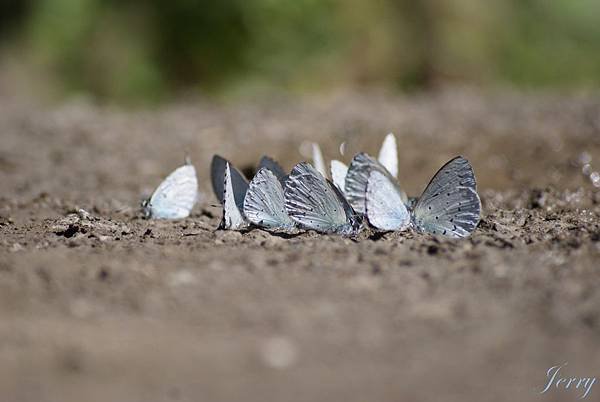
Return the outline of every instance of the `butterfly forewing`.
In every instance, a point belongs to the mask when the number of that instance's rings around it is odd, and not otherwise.
[[[326,168],[323,155],[320,146],[316,143],[312,143],[312,158],[314,166],[314,167],[322,176],[326,178],[327,176]]]
[[[306,229],[310,229],[325,233],[334,233],[349,225],[344,206],[340,201],[334,189],[318,171],[305,161],[297,165],[292,169],[284,190],[286,209],[290,217],[302,227]]]
[[[269,229],[275,229],[288,230],[294,227],[294,223],[289,216],[285,208],[284,194],[282,186],[275,175],[270,169],[264,167],[259,170],[250,183],[244,202],[244,215],[250,222],[257,226]]]
[[[382,146],[378,155],[378,160],[388,171],[393,177],[398,177],[398,159],[396,138],[392,132],[385,137]]]
[[[413,219],[416,228],[421,231],[453,237],[466,237],[475,229],[480,219],[481,209],[481,202],[476,190],[476,182],[472,167],[467,160],[459,156],[451,160],[436,173],[415,205]]]
[[[348,166],[342,162],[337,160],[332,160],[330,163],[330,167],[331,177],[333,182],[342,193],[345,191],[345,183],[346,177],[348,170]]]
[[[198,186],[195,168],[191,164],[187,164],[178,168],[169,175],[156,189],[145,208],[146,214],[150,217],[160,219],[179,219],[187,217],[190,213],[198,198]]]
[[[211,162],[211,182],[214,194],[221,204],[223,201],[223,187],[225,180],[225,172],[226,166],[229,162],[231,173],[231,179],[234,184],[234,188],[239,189],[236,199],[239,206],[241,209],[243,206],[243,195],[247,189],[248,181],[243,174],[239,171],[227,160],[218,155],[214,155]]]
[[[366,198],[366,215],[371,225],[380,230],[388,231],[405,230],[410,224],[410,215],[406,207],[402,198],[401,192],[391,177],[387,174],[374,170],[369,175]]]

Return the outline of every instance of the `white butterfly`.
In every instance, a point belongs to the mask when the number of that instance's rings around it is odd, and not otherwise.
[[[150,198],[142,203],[144,215],[149,218],[160,219],[180,219],[188,217],[199,197],[196,173],[194,166],[188,162],[171,173],[156,189]]]
[[[458,238],[470,235],[475,229],[480,219],[481,209],[481,202],[476,190],[476,182],[472,167],[467,160],[459,156],[446,163],[433,177],[417,201],[411,213],[408,209],[395,180],[388,174],[374,169],[369,174],[366,197],[366,215],[371,225],[381,230],[387,231],[396,230],[404,230],[410,226],[414,226],[418,231]]]
[[[298,164],[292,169],[284,190],[285,206],[290,217],[302,228],[324,233],[335,233],[347,235],[356,233],[360,227],[361,222],[339,190],[319,172],[308,163],[303,162]]]

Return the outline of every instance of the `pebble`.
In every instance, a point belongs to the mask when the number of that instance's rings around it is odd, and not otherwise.
[[[286,337],[280,336],[277,336],[266,339],[263,343],[260,348],[261,357],[266,366],[275,369],[285,369],[291,366],[296,362],[298,355],[298,348],[292,340]]]

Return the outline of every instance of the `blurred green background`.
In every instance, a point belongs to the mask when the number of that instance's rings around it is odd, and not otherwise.
[[[445,1],[423,0],[142,0],[0,0],[0,69],[36,92],[59,98],[74,94],[86,94],[102,101],[125,103],[158,102],[189,94],[226,96],[284,91],[300,92],[329,90],[337,88],[378,86],[400,91],[428,89],[447,84],[463,84],[481,86],[514,86],[522,88],[597,88],[600,83],[600,0],[467,0]]]

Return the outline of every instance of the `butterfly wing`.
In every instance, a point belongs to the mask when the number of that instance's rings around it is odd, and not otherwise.
[[[424,232],[458,238],[470,235],[475,229],[480,219],[481,209],[481,202],[476,190],[476,182],[472,167],[466,159],[459,156],[446,163],[434,176],[415,205],[413,216],[413,221],[417,229]]]
[[[242,200],[242,206],[240,207],[237,199],[242,190],[245,194],[247,190],[247,183],[245,191],[236,187],[236,185],[239,185],[244,182],[235,182],[233,179],[232,171],[230,164],[226,163],[223,188],[224,188],[222,197],[223,199],[223,216],[221,224],[221,228],[231,230],[240,230],[245,228],[248,226],[248,222],[241,212],[243,209],[243,197]]]
[[[283,188],[277,177],[270,169],[263,167],[257,173],[251,181],[245,198],[243,211],[246,219],[257,226],[269,229],[279,229],[288,230],[294,227],[294,223],[287,213],[285,206],[284,193]]]
[[[244,189],[244,185],[241,183],[245,183],[245,187],[247,189],[248,181],[243,174],[239,171],[227,160],[218,155],[214,155],[211,162],[211,182],[214,194],[221,204],[223,201],[223,194],[226,165],[229,163],[231,172],[231,179],[234,184],[234,188]],[[237,202],[243,206],[243,198]]]
[[[382,146],[378,155],[378,160],[388,171],[393,177],[398,177],[398,163],[397,144],[395,135],[392,132],[385,137]]]
[[[198,186],[195,168],[189,163],[178,168],[169,175],[156,189],[145,208],[146,213],[149,217],[159,219],[181,219],[187,217],[190,213],[198,198]]]
[[[276,177],[283,186],[287,177],[285,170],[273,159],[267,156],[263,156],[260,161],[258,169],[265,168],[269,169]]]
[[[312,143],[312,158],[314,166],[315,169],[325,178],[327,178],[327,173],[323,155],[320,146],[316,143]]]
[[[330,163],[330,170],[333,183],[335,184],[340,191],[344,192],[346,176],[348,171],[348,166],[342,162],[333,159]]]
[[[385,231],[405,230],[411,224],[410,215],[406,207],[402,198],[401,192],[393,180],[389,175],[373,169],[369,176],[366,197],[366,215],[371,225],[378,229]]]
[[[305,161],[297,165],[292,169],[284,190],[285,206],[290,218],[303,228],[325,233],[338,233],[347,229],[350,225],[345,209],[334,189],[318,171]]]
[[[350,164],[346,177],[344,194],[349,202],[357,213],[365,215],[365,201],[368,181],[371,171],[378,171],[384,174],[389,174],[384,166],[372,157],[365,153],[358,153],[353,159]],[[407,198],[405,193],[399,189],[401,195],[404,202],[406,202]]]

